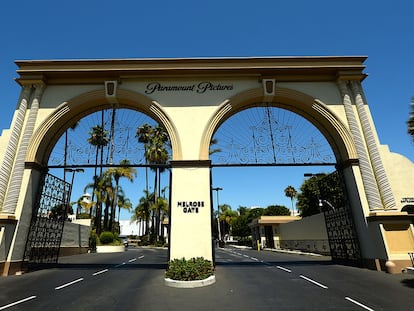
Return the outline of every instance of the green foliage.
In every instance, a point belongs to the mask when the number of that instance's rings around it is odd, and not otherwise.
[[[263,215],[268,216],[288,216],[291,214],[289,209],[284,206],[278,205],[270,205],[264,210]]]
[[[184,258],[180,259],[175,259],[169,262],[168,268],[165,275],[167,279],[168,278],[175,280],[186,281],[201,280],[205,279],[214,274],[214,269],[211,261],[207,260],[202,257],[198,257],[196,258],[192,258],[188,260]]]
[[[113,233],[109,231],[105,231],[101,233],[99,237],[100,242],[104,245],[113,243],[113,242],[115,238]]]
[[[49,216],[50,219],[60,220],[64,220],[65,215],[66,213],[65,209],[68,208],[68,212],[73,214],[73,210],[71,206],[67,206],[63,204],[61,204],[54,206],[51,210]]]
[[[343,207],[344,205],[344,195],[338,173],[336,172],[328,175],[324,174],[314,176],[304,181],[301,187],[301,191],[298,195],[297,207],[300,213],[300,216],[305,217],[320,213],[320,212],[330,207],[323,203],[328,200],[330,204],[336,208]]]
[[[263,215],[264,211],[264,209],[262,208],[252,208],[254,209],[250,209],[248,213],[248,223],[252,222],[255,219]]]
[[[249,227],[248,226],[249,222],[248,221],[248,213],[243,213],[232,222],[232,231],[233,235],[242,238],[240,239],[244,239],[251,235],[251,231]]]

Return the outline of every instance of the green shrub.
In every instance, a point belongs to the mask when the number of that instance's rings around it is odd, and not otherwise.
[[[180,259],[175,259],[169,262],[168,268],[166,272],[166,278],[171,278],[169,279],[184,281],[201,280],[205,279],[214,274],[214,269],[211,261],[207,260],[202,257],[192,258],[188,260],[184,258]]]
[[[112,232],[108,231],[105,231],[101,233],[99,237],[100,242],[104,245],[107,244],[111,244],[114,240],[114,236]]]

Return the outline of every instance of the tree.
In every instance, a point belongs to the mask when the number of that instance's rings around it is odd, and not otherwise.
[[[297,191],[296,190],[293,186],[289,185],[284,191],[285,192],[285,196],[290,198],[291,200],[292,211],[292,215],[295,215],[295,211],[293,202],[297,195]]]
[[[414,143],[414,97],[411,98],[410,110],[410,114],[409,119],[407,122],[407,131],[408,133],[411,137]]]
[[[114,179],[115,183],[113,194],[111,201],[112,204],[111,209],[110,217],[108,226],[114,234],[114,224],[116,208],[118,204],[119,182],[121,178],[125,178],[132,182],[137,173],[135,169],[129,166],[130,162],[125,159],[120,162],[121,167],[110,168],[104,173],[106,174]]]
[[[301,217],[305,217],[320,213],[319,204],[319,194],[320,196],[318,185],[318,180],[323,177],[319,176],[313,176],[310,178],[305,180],[301,186],[300,192],[297,196],[297,206],[299,213]]]
[[[212,147],[218,144],[218,140],[214,138],[213,138],[210,143],[209,155],[211,156],[212,155],[216,153],[218,153],[222,151],[220,148],[214,148]]]
[[[338,171],[328,175],[326,174],[319,174],[304,181],[301,187],[301,192],[297,195],[298,200],[297,205],[302,217],[310,216],[322,212],[343,207],[345,206],[344,194]]]
[[[249,224],[248,219],[248,214],[249,214],[248,210],[241,213],[240,213],[238,217],[233,221],[232,226],[232,234],[237,237],[240,237],[241,241],[246,239],[251,235],[251,231],[248,225]]]
[[[144,143],[144,146],[146,163],[149,164],[155,173],[154,184],[154,201],[155,211],[154,216],[155,220],[154,222],[157,229],[154,233],[158,241],[159,237],[159,234],[161,211],[158,207],[157,201],[160,196],[160,192],[161,174],[165,169],[164,165],[169,161],[169,154],[167,147],[169,144],[169,138],[165,128],[159,125],[153,127],[147,124],[145,124],[137,129],[136,136],[139,142]]]
[[[95,164],[94,181],[94,185],[92,193],[92,201],[94,200],[95,190],[98,177],[97,174],[98,160],[99,152],[100,150],[101,157],[100,162],[101,160],[101,169],[100,174],[102,174],[103,149],[107,144],[108,144],[109,140],[107,136],[108,132],[104,130],[103,126],[99,125],[95,125],[97,126],[92,127],[92,129],[89,133],[90,137],[87,139],[88,143],[96,147]],[[92,214],[92,209],[90,211]]]
[[[129,211],[130,211],[132,207],[132,203],[129,198],[127,198],[122,190],[121,188],[118,194],[117,206],[118,208],[118,220],[117,222],[119,226],[120,218],[120,214],[121,208],[126,210]]]
[[[289,209],[287,207],[279,205],[270,205],[264,210],[263,215],[268,216],[287,216],[291,215],[291,213]]]
[[[145,164],[148,165],[147,150],[151,139],[151,135],[152,127],[148,124],[144,124],[138,128],[136,132],[136,137],[138,140],[138,142],[143,143],[144,147],[144,152]],[[146,186],[145,190],[148,192],[149,191],[148,186],[148,166],[146,166]]]
[[[222,231],[224,235],[227,234],[231,235],[232,233],[232,222],[238,217],[238,213],[237,212],[232,210],[231,206],[227,204],[222,204],[224,205],[220,205],[220,213],[219,217],[220,223],[223,223],[223,229]]]
[[[141,197],[137,206],[135,207],[134,212],[131,218],[131,221],[140,222],[141,220],[145,221],[146,226],[145,227],[145,234],[149,234],[149,224],[151,211],[153,210],[154,200],[154,193],[148,193],[145,189],[144,191],[144,196]]]

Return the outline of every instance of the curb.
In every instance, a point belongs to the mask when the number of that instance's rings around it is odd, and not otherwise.
[[[215,276],[213,275],[203,280],[186,281],[182,281],[174,280],[167,278],[163,279],[165,280],[165,285],[170,287],[179,288],[195,288],[207,286],[215,283],[216,281]]]

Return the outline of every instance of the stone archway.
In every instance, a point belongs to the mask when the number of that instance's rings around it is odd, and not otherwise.
[[[395,161],[396,156],[380,145],[361,84],[365,77],[364,68],[365,57],[274,57],[252,58],[162,59],[44,61],[17,61],[19,77],[17,81],[23,88],[11,127],[0,139],[1,152],[0,187],[0,221],[12,224],[7,226],[6,255],[1,259],[7,274],[15,271],[10,265],[18,265],[21,260],[28,220],[39,182],[53,144],[64,130],[83,116],[103,106],[117,105],[142,111],[164,125],[171,139],[172,149],[171,173],[170,258],[201,257],[212,259],[211,223],[212,207],[210,166],[208,148],[215,130],[229,116],[258,102],[276,103],[312,121],[329,141],[344,175],[351,205],[353,209],[364,260],[377,268],[388,260],[409,262],[408,255],[400,253],[398,248],[387,247],[387,241],[400,233],[392,231],[393,226],[383,226],[384,222],[391,223],[407,222],[410,217],[400,212],[405,199],[413,197],[411,192],[414,187],[411,176],[414,169],[411,162]],[[406,249],[414,249],[414,245],[407,245]]]
[[[107,108],[111,108],[114,104],[118,108],[127,108],[133,110],[137,110],[149,116],[164,126],[167,131],[171,141],[173,159],[180,159],[181,149],[177,132],[169,117],[163,111],[161,107],[144,95],[120,89],[117,93],[117,103],[109,103],[105,95],[104,90],[85,93],[74,98],[58,106],[54,112],[46,119],[42,123],[34,134],[34,138],[29,146],[26,158],[26,163],[34,163],[37,165],[46,166],[51,151],[58,139],[63,135],[64,131],[83,117],[93,112]]]

